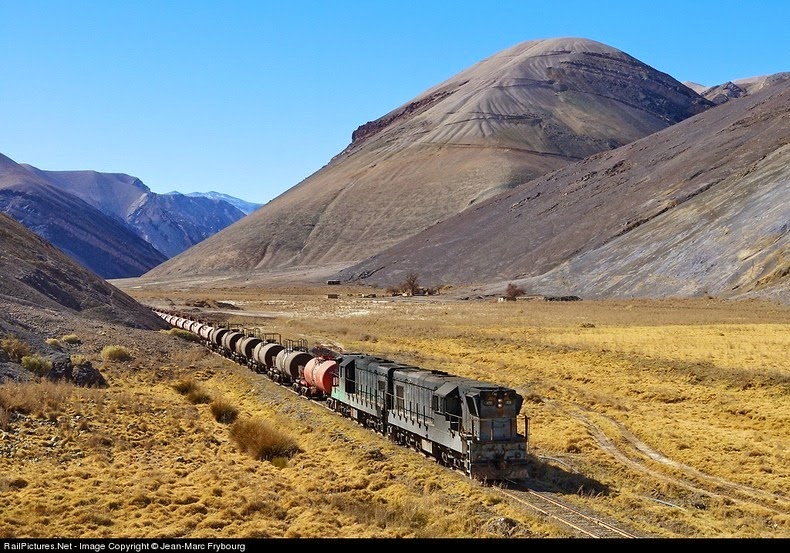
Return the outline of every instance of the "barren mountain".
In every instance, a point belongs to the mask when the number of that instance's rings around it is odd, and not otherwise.
[[[176,193],[162,195],[154,193],[138,178],[123,173],[102,173],[94,171],[46,171],[22,164],[29,170],[59,189],[80,198],[92,206],[124,223],[138,235],[168,257],[175,256],[245,216],[242,210],[221,198],[185,195]]]
[[[401,282],[409,272],[416,272],[426,284],[451,283],[479,284],[484,291],[502,293],[511,281],[531,294],[576,295],[584,298],[694,296],[707,294],[730,296],[756,292],[773,297],[790,297],[788,246],[790,242],[790,79],[787,74],[746,97],[734,98],[713,109],[613,151],[601,153],[534,180],[476,206],[339,274],[339,278],[386,284]]]
[[[376,120],[361,126],[353,133],[351,144],[319,171],[247,217],[150,272],[153,277],[358,262],[489,197],[583,158],[627,144],[706,110],[714,105],[681,83],[614,48],[586,39],[561,38],[525,42],[489,57]]]
[[[115,218],[107,215],[76,196],[58,189],[46,180],[0,153],[0,210],[49,241],[72,258],[104,278],[120,278],[140,275],[165,260],[165,256]],[[10,245],[3,243],[4,249]]]
[[[3,213],[0,213],[0,243],[2,250],[0,257],[0,337],[11,335],[19,337],[42,351],[49,349],[43,339],[68,333],[92,320],[96,326],[107,322],[130,327],[153,329],[165,328],[160,319],[148,309],[143,307],[125,293],[111,285],[80,265],[53,245]]]

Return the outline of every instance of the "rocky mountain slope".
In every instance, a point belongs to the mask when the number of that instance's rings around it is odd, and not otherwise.
[[[45,179],[10,159],[0,153],[0,210],[50,242],[70,257],[104,278],[120,278],[140,275],[164,261],[166,257],[116,218],[110,216],[75,196],[58,189]],[[14,246],[9,243],[2,243],[3,251]]]
[[[408,272],[417,272],[426,283],[478,283],[482,290],[502,292],[510,281],[532,294],[575,295],[587,298],[613,297],[730,296],[756,292],[775,297],[790,297],[790,100],[790,75],[785,73],[746,97],[734,98],[713,109],[613,151],[601,153],[534,180],[468,210],[341,273],[336,277],[382,283],[400,282]]]
[[[180,194],[155,194],[141,181],[135,177],[125,174],[90,171],[44,171],[23,163],[23,166],[60,190],[80,198],[94,207],[124,223],[138,235],[168,257],[175,256],[245,216],[245,212],[224,199]]]
[[[144,329],[163,329],[167,327],[151,310],[142,306],[128,295],[85,268],[48,242],[5,214],[0,212],[0,243],[2,247],[0,258],[0,338],[12,337],[23,341],[40,354],[60,359],[64,353],[45,342],[46,338],[57,338],[67,334],[76,333],[82,336],[102,332],[109,324],[121,327]],[[0,359],[0,372],[7,374],[9,364]]]
[[[220,272],[238,272],[286,267],[358,262],[496,194],[591,155],[627,144],[711,108],[713,104],[676,80],[611,47],[586,39],[560,38],[525,42],[491,56],[354,132],[351,144],[319,171],[247,217],[151,271],[153,277]]]

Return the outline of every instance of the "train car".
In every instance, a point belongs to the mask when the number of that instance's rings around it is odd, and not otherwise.
[[[344,415],[385,434],[396,443],[418,450],[446,465],[481,480],[527,477],[527,437],[518,433],[516,421],[524,399],[514,390],[485,382],[459,377],[440,371],[428,370],[364,354],[342,355],[338,364],[337,383],[332,388],[328,406]]]
[[[338,364],[336,359],[321,357],[312,357],[305,365],[300,374],[300,378],[296,389],[300,395],[315,399],[326,399],[331,393],[332,388],[337,377],[338,368]]]
[[[441,371],[429,370],[362,353],[339,354],[320,348],[308,351],[304,340],[282,340],[278,334],[262,335],[224,327],[213,327],[163,312],[158,314],[172,325],[199,333],[208,347],[226,357],[237,361],[308,398],[324,401],[330,409],[386,436],[394,442],[421,452],[444,465],[461,471],[484,482],[528,477],[528,420],[524,414],[524,435],[518,433],[518,419],[524,399],[513,389],[483,381],[461,377]]]
[[[286,348],[278,340],[276,341],[265,341],[256,346],[253,352],[253,359],[254,371],[265,374],[274,380],[274,373],[276,370],[276,359],[278,354]]]

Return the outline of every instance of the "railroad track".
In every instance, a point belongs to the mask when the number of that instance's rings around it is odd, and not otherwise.
[[[574,537],[587,538],[620,539],[638,538],[641,537],[630,531],[595,516],[586,513],[557,499],[552,493],[533,490],[526,486],[513,481],[507,481],[505,487],[499,488],[500,492],[521,505],[535,511],[570,530]]]

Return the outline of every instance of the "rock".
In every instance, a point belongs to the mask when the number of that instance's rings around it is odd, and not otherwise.
[[[92,366],[91,362],[86,360],[73,367],[72,374],[72,382],[76,385],[86,387],[91,387],[104,388],[108,386],[106,380],[98,370]]]

